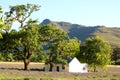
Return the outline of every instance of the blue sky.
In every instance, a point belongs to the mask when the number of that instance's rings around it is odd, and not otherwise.
[[[5,11],[9,10],[9,5],[26,4],[28,3],[41,5],[41,7],[40,11],[34,13],[31,17],[31,18],[35,19],[39,19],[40,22],[45,19],[50,19],[54,21],[64,21],[79,24],[90,26],[103,25],[109,27],[120,27],[120,0],[0,0],[0,5],[2,6]]]

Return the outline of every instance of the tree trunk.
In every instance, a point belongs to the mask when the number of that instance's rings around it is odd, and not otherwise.
[[[62,65],[62,69],[65,70],[65,65]]]
[[[96,66],[94,64],[94,72],[96,72]]]
[[[52,72],[53,70],[53,68],[54,66],[52,62],[50,62],[50,67],[49,71]]]
[[[30,60],[26,58],[24,60],[24,70],[27,71],[29,70],[29,66],[28,68],[30,61]]]
[[[29,49],[28,50],[25,46],[25,51],[24,64],[24,70],[27,71],[29,70],[29,66],[28,68],[30,62],[30,58],[32,54]]]
[[[54,54],[50,53],[49,59],[50,63],[49,61],[50,67],[49,71],[52,72],[53,70],[54,65],[52,61],[52,55]]]

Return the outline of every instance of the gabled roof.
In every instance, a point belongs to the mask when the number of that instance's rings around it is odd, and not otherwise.
[[[74,57],[69,64],[73,64],[71,63],[76,64],[81,64],[77,58],[75,57]]]

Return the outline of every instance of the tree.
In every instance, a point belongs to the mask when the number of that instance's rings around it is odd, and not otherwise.
[[[10,62],[11,60],[12,62],[13,58],[12,60],[13,54],[10,53],[14,53],[15,49],[15,47],[17,44],[18,39],[17,41],[18,36],[18,32],[14,30],[12,30],[8,33],[9,32],[4,32],[3,31],[2,36],[4,38],[0,39],[0,50],[2,57],[3,55],[4,60],[2,61],[8,61],[8,57]],[[11,58],[11,59],[10,60],[10,58]]]
[[[1,31],[7,28],[6,19],[4,19],[4,17],[3,12],[1,6],[0,8],[0,50],[1,54],[0,52],[1,60],[6,61],[12,61],[13,60],[12,55],[12,53],[11,55],[9,51],[10,45],[7,44],[11,43],[12,45],[11,40],[11,34],[9,34]],[[3,39],[3,37],[4,37],[4,38]]]
[[[21,50],[22,53],[20,55],[22,56],[24,63],[24,70],[29,70],[28,65],[29,67],[30,59],[30,58],[32,54],[33,53],[40,50],[41,46],[40,45],[39,36],[37,35],[39,35],[38,31],[39,25],[35,24],[30,24],[32,25],[28,25],[21,30],[20,30],[19,34],[20,34],[19,40],[18,44],[19,42],[18,49]]]
[[[119,47],[115,47],[114,49],[113,47],[113,54],[111,56],[113,62],[114,60],[114,64],[120,64],[120,48]]]
[[[111,60],[111,57],[112,49],[108,42],[107,42],[102,38],[98,36],[94,36],[96,37],[89,38],[87,39],[85,45],[86,43],[85,47],[86,45],[86,48],[84,52],[85,60],[86,62],[94,68],[94,72],[96,72],[96,68],[97,66],[100,67],[106,67],[106,65],[110,64]]]
[[[78,58],[82,63],[86,63],[86,60],[87,58],[85,54],[87,51],[86,50],[86,46],[84,45],[80,45],[80,51],[77,55],[76,53],[77,60]]]
[[[24,70],[29,70],[28,65],[29,67],[30,59],[31,55],[34,53],[39,51],[41,47],[40,44],[39,38],[38,34],[39,35],[38,31],[39,27],[39,24],[30,24],[29,20],[27,24],[29,24],[25,26],[19,31],[12,30],[12,31],[8,33],[4,33],[3,35],[3,39],[0,39],[0,44],[1,42],[0,46],[0,50],[4,52],[5,53],[9,53],[7,52],[11,53],[16,54],[23,59],[24,63]]]
[[[51,66],[49,71],[52,71],[52,68],[54,64],[59,64],[59,63],[63,65],[67,64],[68,63],[68,59],[70,59],[74,57],[78,52],[79,54],[80,48],[80,44],[78,40],[76,39],[68,39],[70,40],[65,40],[59,41],[55,43],[54,43],[49,47],[50,51],[48,62]]]
[[[10,6],[10,11],[8,12],[6,12],[6,22],[7,24],[11,24],[10,27],[11,25],[12,27],[12,23],[16,21],[20,23],[20,29],[17,33],[16,35],[15,33],[15,37],[11,39],[13,43],[14,44],[16,45],[12,46],[16,53],[17,51],[18,55],[22,57],[24,62],[24,70],[28,70],[29,69],[28,67],[30,60],[30,58],[33,52],[39,49],[37,48],[40,48],[40,46],[39,42],[41,42],[37,40],[39,40],[38,28],[39,26],[36,22],[38,21],[36,20],[29,19],[29,18],[33,12],[38,11],[40,6],[33,4],[29,4],[25,5],[22,5]],[[11,44],[10,44],[8,45],[13,45]],[[6,31],[7,33],[7,30]]]
[[[10,6],[10,11],[8,12],[6,12],[7,20],[7,22],[13,23],[14,21],[18,21],[20,24],[20,28],[24,27],[26,21],[31,15],[34,11],[38,11],[40,7],[40,6],[33,4],[28,4],[26,5],[22,5]]]
[[[46,25],[44,25],[40,28],[39,33],[40,35],[39,35],[41,39],[39,40],[45,43],[47,46],[51,46],[53,43],[56,43],[56,42],[60,41],[66,38],[68,38],[68,36],[67,33],[56,27],[53,26],[49,24]],[[54,53],[51,53],[49,54],[49,58],[48,61],[45,61],[50,64],[50,67],[53,67],[53,65],[52,62],[50,61],[52,57],[52,56]],[[49,62],[48,62],[49,61]]]

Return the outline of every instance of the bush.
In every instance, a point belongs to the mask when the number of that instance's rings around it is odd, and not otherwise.
[[[0,53],[0,61],[11,61],[9,62],[14,61],[13,56],[13,54],[8,52],[4,52],[6,53]]]
[[[0,61],[4,61],[4,58],[1,52],[0,54]]]
[[[120,65],[120,59],[118,59],[115,63],[115,65]]]
[[[32,62],[44,62],[46,59],[47,55],[45,53],[42,53],[38,54],[32,54],[31,59]]]

